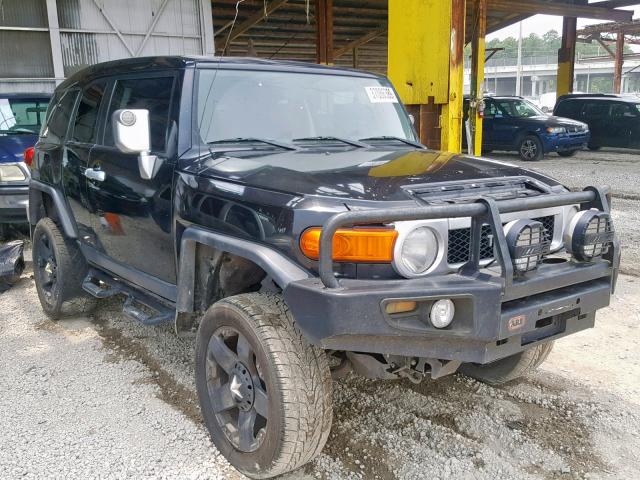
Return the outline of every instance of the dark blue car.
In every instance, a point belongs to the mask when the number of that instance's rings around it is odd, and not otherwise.
[[[3,235],[6,224],[11,223],[23,223],[27,222],[28,187],[30,176],[29,168],[25,163],[25,150],[30,149],[37,142],[40,129],[44,121],[50,98],[49,94],[1,94],[0,99],[0,235]]]
[[[483,151],[488,152],[495,150],[517,151],[522,160],[529,161],[541,160],[546,153],[555,152],[562,156],[572,156],[578,151],[586,148],[590,138],[588,124],[567,118],[547,115],[530,102],[521,97],[505,96],[499,97],[485,97],[485,112],[483,124]]]

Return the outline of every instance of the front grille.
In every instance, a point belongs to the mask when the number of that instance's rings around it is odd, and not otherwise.
[[[447,262],[450,264],[457,264],[467,262],[470,258],[470,252],[471,228],[462,228],[458,229],[449,230],[448,241]],[[494,258],[494,242],[491,227],[485,224],[481,230],[480,256],[481,260],[487,260]],[[545,228],[544,235],[545,242],[552,242],[554,231],[555,217],[552,215],[531,219],[541,222]]]

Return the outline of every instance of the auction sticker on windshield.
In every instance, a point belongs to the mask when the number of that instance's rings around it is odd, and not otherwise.
[[[398,103],[397,98],[393,89],[389,87],[375,86],[369,86],[364,88],[365,89],[371,103]]]

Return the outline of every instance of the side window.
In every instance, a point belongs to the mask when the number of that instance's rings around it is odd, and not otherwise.
[[[95,143],[96,139],[96,131],[99,108],[105,91],[107,81],[103,79],[90,84],[83,92],[82,97],[79,103],[75,119],[72,140],[83,143]]]
[[[494,116],[498,113],[495,102],[489,100],[485,100],[485,115]]]
[[[57,104],[53,106],[48,121],[48,132],[47,136],[53,136],[59,139],[64,139],[72,114],[74,105],[78,94],[78,90],[69,90],[61,97]],[[46,127],[43,132],[47,130]]]
[[[590,118],[600,118],[608,116],[609,112],[609,102],[597,101],[593,101],[585,103],[583,112],[585,117]]]
[[[111,117],[116,110],[127,108],[134,109],[147,109],[149,113],[151,144],[152,151],[160,152],[165,150],[172,93],[174,81],[174,76],[166,77],[126,79],[117,81],[109,108],[105,133],[104,144],[110,146],[114,145]]]
[[[611,116],[614,118],[623,118],[621,117],[631,118],[637,116],[637,110],[630,105],[625,103],[613,103],[611,106]]]
[[[557,116],[561,116],[565,117],[574,118],[578,115],[579,111],[579,103],[575,101],[566,100],[560,102],[557,107],[555,113]]]

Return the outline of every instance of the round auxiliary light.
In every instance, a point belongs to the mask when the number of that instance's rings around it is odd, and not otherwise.
[[[430,321],[433,326],[440,329],[445,328],[451,324],[455,313],[455,306],[453,301],[449,299],[440,299],[433,303],[430,313]]]
[[[135,124],[136,120],[136,116],[132,111],[128,110],[125,110],[120,113],[120,123],[121,123],[125,126],[131,126]]]
[[[564,238],[564,243],[567,250],[579,261],[589,261],[606,253],[614,237],[614,232],[610,216],[608,213],[595,209],[579,211],[571,220],[565,233]]]
[[[399,274],[408,278],[419,276],[428,271],[433,265],[438,257],[439,249],[439,243],[437,233],[432,229],[426,226],[422,226],[413,229],[398,240],[394,257],[394,266]]]
[[[537,269],[543,257],[548,251],[550,243],[547,239],[545,234],[546,230],[542,222],[525,219],[521,219],[510,222],[504,226],[504,230],[514,269],[518,273],[524,273]]]

